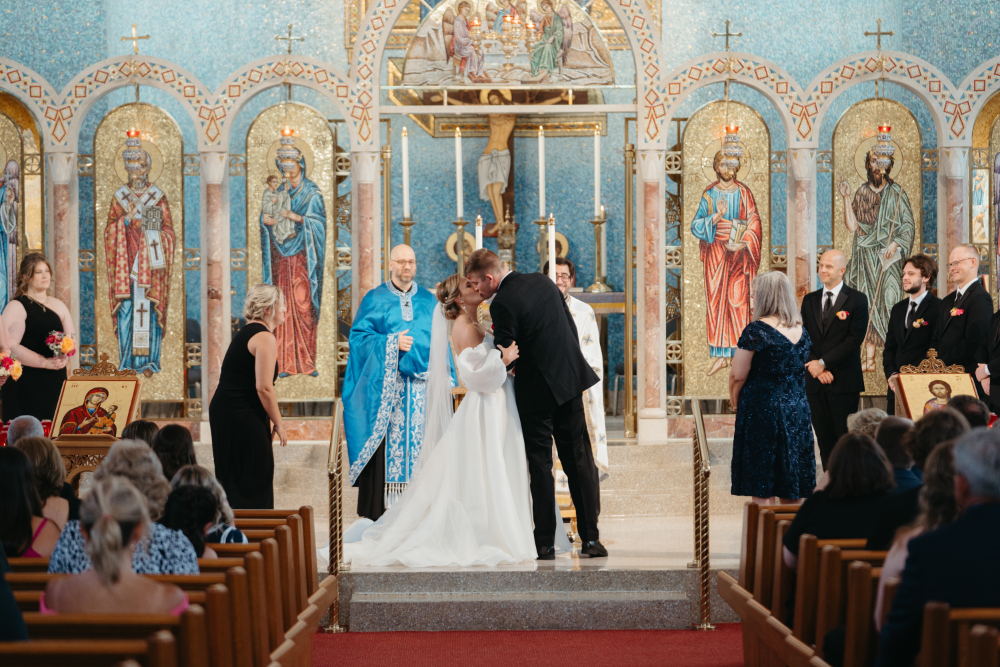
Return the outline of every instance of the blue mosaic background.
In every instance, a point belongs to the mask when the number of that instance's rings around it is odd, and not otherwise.
[[[254,59],[284,51],[272,38],[292,22],[295,34],[308,38],[294,50],[349,69],[344,42],[344,0],[282,0],[252,4],[240,1],[137,3],[120,0],[77,0],[73,2],[8,3],[0,12],[3,55],[34,69],[58,90],[70,82],[72,76],[106,57],[128,53],[131,45],[120,41],[137,22],[140,34],[152,33],[152,39],[140,43],[142,52],[176,62],[213,90],[223,83],[227,75]],[[873,29],[877,18],[896,33],[882,44],[926,59],[956,83],[974,66],[996,54],[997,4],[970,0],[951,1],[845,0],[837,3],[815,0],[777,0],[734,5],[693,0],[673,0],[662,4],[662,52],[666,71],[723,45],[708,32],[722,29],[727,17],[742,34],[733,47],[776,62],[803,86],[834,61],[875,46],[862,32]],[[417,281],[429,288],[456,269],[443,250],[455,216],[453,139],[432,139],[410,120],[393,115],[393,212],[400,219],[402,204],[400,128],[405,124],[410,130],[411,205],[414,213],[413,244],[420,262]],[[570,243],[570,258],[577,262],[580,285],[588,284],[593,276],[592,211],[592,146],[590,138],[551,138],[546,139],[547,204]],[[622,148],[625,124],[622,114],[608,117],[607,135],[602,137],[602,193],[608,213],[609,281],[621,288],[624,268]],[[536,139],[515,139],[515,220],[521,224],[517,256],[521,267],[534,267],[538,187]],[[491,219],[489,203],[479,200],[475,167],[487,139],[464,138],[465,219],[473,220],[478,212]],[[259,111],[281,100],[281,90],[273,89],[254,97],[235,120],[229,149],[243,154],[247,128]],[[735,85],[731,96],[758,109],[771,131],[772,150],[785,150],[785,132],[777,112],[756,92]],[[197,152],[194,125],[184,108],[160,91],[143,88],[142,100],[161,106],[175,118],[184,136],[186,153]],[[92,153],[93,132],[102,117],[115,106],[132,101],[132,90],[118,90],[98,102],[85,119],[78,152]],[[839,97],[819,128],[820,149],[828,150],[837,119],[850,105],[873,94],[873,84],[855,87]],[[199,247],[201,215],[197,177],[185,177],[185,248]],[[232,248],[245,248],[245,181],[234,176],[229,182]],[[936,147],[937,137],[929,111],[910,93],[890,84],[887,94],[910,108],[920,124],[924,148]],[[817,188],[818,244],[830,243],[831,174],[819,174]],[[777,173],[772,179],[772,244],[785,243],[785,176]],[[92,178],[80,178],[80,248],[93,248]],[[93,338],[94,273],[81,273],[81,339],[87,344]],[[924,173],[924,242],[935,242],[937,226],[936,174]],[[200,271],[186,271],[187,314],[189,318],[200,319]],[[699,91],[687,100],[678,115],[686,118],[703,105],[722,96],[722,85]],[[293,99],[315,106],[332,120],[339,117],[332,105],[312,91],[296,89]],[[614,66],[619,83],[633,81],[634,69],[630,52],[614,51]],[[232,272],[234,313],[239,311],[245,288],[245,272]],[[613,362],[621,357],[621,317],[613,318],[610,349]],[[632,90],[606,90],[607,103],[628,103],[635,97]],[[393,225],[393,243],[402,242],[402,227]]]

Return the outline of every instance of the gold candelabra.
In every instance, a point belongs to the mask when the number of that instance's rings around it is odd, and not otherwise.
[[[604,248],[602,242],[602,226],[606,223],[607,219],[606,213],[602,205],[600,214],[594,219],[590,221],[594,229],[594,240],[595,248],[594,257],[595,265],[594,269],[595,273],[594,283],[584,290],[588,293],[605,293],[613,291],[611,287],[606,284],[607,276],[602,275],[602,269]]]
[[[465,254],[465,226],[468,222],[461,217],[452,222],[457,227],[456,240],[456,250],[457,272],[460,276],[464,276]]]
[[[404,244],[412,247],[411,240],[411,228],[415,223],[412,218],[412,216],[404,216],[400,223],[404,230]]]
[[[533,221],[539,228],[538,248],[539,263],[539,272],[543,272],[548,256],[548,242],[547,231],[548,219],[542,218]]]

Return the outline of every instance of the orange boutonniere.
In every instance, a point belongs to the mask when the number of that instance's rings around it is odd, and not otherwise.
[[[951,309],[950,313],[952,317],[960,316],[964,314],[964,309],[958,308],[955,308]]]
[[[849,311],[837,311],[836,316],[841,320],[846,320],[849,315]]]
[[[922,319],[915,319],[912,324],[913,328],[919,328],[923,326],[925,326],[929,324],[926,320]]]

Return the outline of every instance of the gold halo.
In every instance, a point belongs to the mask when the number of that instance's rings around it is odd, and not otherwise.
[[[723,142],[721,138],[717,138],[708,143],[705,147],[702,154],[702,169],[709,183],[719,180],[712,166],[714,161],[715,156],[722,148]],[[736,175],[736,179],[745,184],[750,182],[749,176],[753,171],[753,162],[751,150],[747,144],[740,141],[737,145],[743,148],[744,154],[739,158],[740,164],[740,168]]]
[[[454,261],[458,260],[457,251],[457,230],[449,236],[446,242],[446,251],[450,259]],[[467,253],[464,255],[467,260],[475,248],[475,237],[470,233],[466,231],[465,233],[466,247]]]
[[[872,136],[862,141],[858,146],[855,153],[854,160],[856,170],[863,182],[867,182],[868,178],[865,163],[865,156],[872,146],[878,143],[877,136]],[[894,181],[898,181],[904,171],[906,166],[904,157],[904,153],[898,142],[893,141],[889,143],[895,148],[894,163],[889,175]]]
[[[141,142],[141,148],[150,154],[151,162],[148,177],[149,184],[155,183],[162,171],[163,167],[163,157],[159,148],[152,142],[143,139]],[[126,148],[124,141],[116,150],[113,164],[116,173],[122,183],[127,184],[129,179],[124,163],[123,153]]]
[[[306,164],[306,170],[305,175],[308,179],[313,172],[314,162],[314,156],[310,144],[300,137],[294,135],[294,146],[303,154]],[[281,144],[279,139],[276,139],[268,149],[266,157],[266,163],[269,173],[275,173],[284,178],[283,174],[277,172],[277,167],[274,161],[277,159],[276,154]]]
[[[512,102],[512,94],[510,89],[506,88],[485,88],[480,90],[480,101],[484,106],[489,104],[488,96],[489,92],[495,90],[499,92],[499,94],[509,102]]]
[[[569,250],[569,243],[567,237],[557,230],[555,234],[556,238],[556,253],[557,257],[566,258]]]

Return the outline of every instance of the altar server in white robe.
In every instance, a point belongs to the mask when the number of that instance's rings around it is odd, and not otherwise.
[[[595,314],[591,306],[569,294],[570,287],[575,286],[575,267],[572,261],[559,256],[556,260],[556,283],[566,300],[577,329],[583,354],[588,363],[602,381],[587,390],[584,394],[585,415],[595,461],[598,467],[601,481],[609,478],[607,434],[605,423],[605,414],[603,388],[603,363],[599,331]],[[560,470],[558,482],[563,482],[564,475]],[[548,262],[542,272],[548,274]],[[559,487],[566,486],[568,494],[568,486],[562,483]]]

